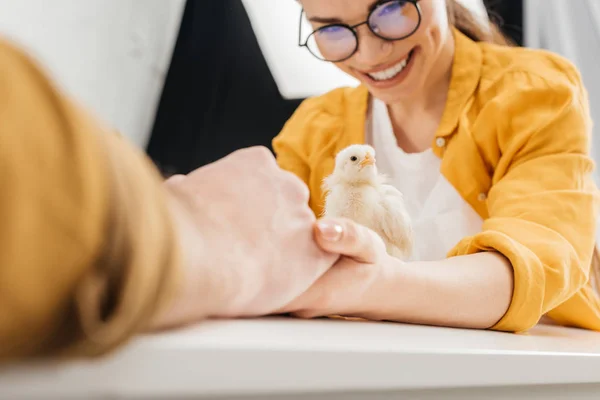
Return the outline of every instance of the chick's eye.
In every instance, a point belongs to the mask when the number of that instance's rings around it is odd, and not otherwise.
[[[355,156],[351,156],[350,159],[353,163],[354,162],[358,160],[359,159]]]

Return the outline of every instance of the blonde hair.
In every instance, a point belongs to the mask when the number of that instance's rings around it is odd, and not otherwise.
[[[490,20],[486,23],[482,23],[469,9],[456,0],[446,0],[449,22],[461,32],[472,40],[480,42],[487,42],[509,46],[515,45],[502,32],[498,25]]]

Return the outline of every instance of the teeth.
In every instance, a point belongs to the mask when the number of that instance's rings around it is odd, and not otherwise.
[[[393,78],[399,74],[406,66],[410,58],[410,54],[408,57],[396,65],[386,70],[367,74],[373,79],[379,81],[388,80]]]

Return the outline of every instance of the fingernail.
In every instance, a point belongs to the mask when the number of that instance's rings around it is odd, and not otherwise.
[[[319,221],[317,225],[321,235],[325,240],[334,242],[340,240],[343,234],[343,230],[341,226],[335,223],[324,221]]]

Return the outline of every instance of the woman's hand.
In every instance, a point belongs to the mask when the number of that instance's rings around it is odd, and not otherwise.
[[[350,220],[344,219],[328,219],[319,220],[315,225],[315,240],[323,250],[341,256],[335,265],[330,269],[305,292],[281,310],[280,313],[289,313],[302,318],[312,318],[331,315],[339,315],[349,317],[369,318],[369,311],[372,306],[376,307],[379,300],[376,285],[387,280],[387,276],[402,265],[401,261],[388,255],[383,241],[375,232]]]
[[[280,311],[304,318],[327,316],[357,317],[372,320],[380,320],[464,328],[486,329],[491,327],[503,316],[511,301],[512,289],[512,267],[506,258],[497,252],[483,251],[475,254],[434,261],[406,263],[387,254],[382,239],[374,232],[349,220],[322,219],[316,223],[315,239],[320,247],[327,252],[340,255],[337,263],[316,281],[310,288]]]

